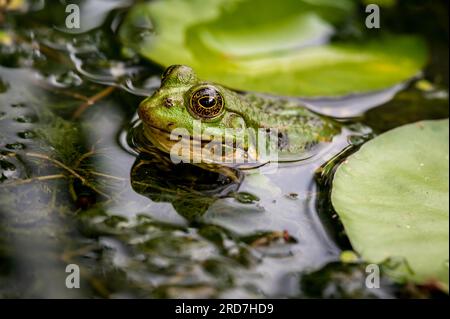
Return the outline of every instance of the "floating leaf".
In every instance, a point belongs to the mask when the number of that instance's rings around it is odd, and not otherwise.
[[[423,40],[410,36],[387,36],[361,43],[329,42],[330,38],[354,11],[354,2],[322,0],[311,1],[297,0],[272,1],[262,0],[257,3],[249,0],[233,1],[216,0],[208,1],[169,0],[141,4],[134,7],[129,14],[120,33],[123,43],[147,58],[165,67],[174,64],[185,64],[194,68],[201,78],[217,82],[237,89],[292,96],[333,96],[384,89],[406,80],[417,74],[425,63],[427,54]]]
[[[368,262],[380,263],[389,259],[403,259],[409,267],[401,267],[394,272],[396,279],[413,281],[417,283],[438,282],[448,291],[449,225],[449,124],[448,120],[418,122],[400,127],[383,134],[362,146],[360,150],[350,157],[338,168],[333,181],[332,202],[344,225],[347,234],[355,250]]]

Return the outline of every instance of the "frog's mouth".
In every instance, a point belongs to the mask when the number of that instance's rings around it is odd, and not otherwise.
[[[193,141],[197,143],[202,143],[199,145],[203,146],[211,141],[211,139],[203,139],[199,141],[198,139],[194,139],[192,136],[188,135],[175,134],[164,129],[147,124],[143,124],[144,128],[144,134],[145,138],[149,140],[152,144],[160,149],[165,152],[170,153],[174,146],[182,140],[188,140]]]
[[[252,146],[246,150],[227,144],[219,142],[211,137],[206,137],[202,136],[202,140],[189,135],[176,134],[160,128],[147,124],[143,123],[143,129],[144,137],[156,147],[162,151],[170,154],[172,160],[194,163],[210,163],[228,165],[233,166],[237,163],[244,163],[257,162],[257,152]]]

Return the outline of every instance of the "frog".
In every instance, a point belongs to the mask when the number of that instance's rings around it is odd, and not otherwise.
[[[163,152],[172,154],[176,148],[175,157],[184,162],[188,161],[199,164],[230,165],[255,163],[257,166],[274,160],[274,156],[268,159],[261,156],[257,148],[276,153],[275,161],[299,161],[313,156],[321,146],[329,144],[342,129],[340,124],[332,119],[312,111],[297,100],[251,92],[237,91],[216,83],[200,79],[191,67],[184,65],[171,65],[162,74],[160,87],[140,103],[137,112],[142,123],[142,133],[143,139]],[[180,138],[184,141],[183,145],[187,152],[180,151]],[[211,152],[211,143],[216,152]],[[202,152],[206,147],[209,152]]]

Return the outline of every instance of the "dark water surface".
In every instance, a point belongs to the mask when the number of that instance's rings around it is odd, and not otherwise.
[[[381,289],[371,290],[364,287],[364,263],[347,264],[340,261],[340,252],[352,249],[329,202],[329,189],[334,166],[373,136],[400,125],[426,119],[448,118],[448,21],[439,22],[441,4],[418,6],[411,14],[424,23],[410,27],[428,37],[432,55],[428,69],[417,79],[386,91],[334,100],[307,101],[312,108],[341,119],[347,127],[326,150],[306,161],[280,165],[274,174],[268,166],[245,172],[236,172],[239,183],[219,173],[208,172],[188,164],[174,165],[167,156],[157,151],[137,156],[130,145],[130,131],[139,101],[159,86],[160,68],[131,54],[124,55],[116,37],[117,28],[131,1],[79,1],[88,16],[82,33],[73,35],[57,30],[63,22],[64,6],[57,2],[31,1],[26,12],[0,12],[0,30],[6,30],[12,37],[12,43],[0,43],[0,297],[141,297],[145,298],[174,297],[380,297],[385,298],[429,296],[417,288],[394,284],[385,278]],[[81,272],[81,289],[66,289],[66,264],[79,264]],[[394,29],[404,30],[409,18],[402,22],[387,16],[385,21]]]

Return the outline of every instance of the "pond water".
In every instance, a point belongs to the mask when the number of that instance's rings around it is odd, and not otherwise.
[[[64,18],[64,5],[32,0],[24,12],[0,12],[0,58],[0,297],[99,297],[106,298],[129,297],[152,298],[205,297],[245,298],[278,297],[365,297],[384,298],[428,296],[426,292],[384,279],[383,289],[365,289],[365,264],[341,262],[341,252],[352,249],[329,202],[330,183],[335,166],[373,136],[400,125],[426,119],[448,118],[448,42],[448,21],[442,21],[439,13],[447,4],[423,5],[412,16],[425,23],[411,27],[427,37],[432,51],[431,60],[424,74],[415,79],[384,91],[332,100],[304,100],[312,109],[329,115],[344,123],[346,128],[325,150],[308,160],[280,165],[274,174],[268,165],[244,172],[236,171],[236,181],[218,172],[206,171],[189,164],[172,164],[169,158],[155,149],[144,155],[135,154],[129,133],[136,118],[135,111],[140,101],[159,87],[161,68],[133,54],[124,55],[116,36],[117,29],[132,1],[80,1],[82,9],[89,15],[82,34],[71,34],[57,30]],[[67,289],[65,285],[67,264],[79,264],[81,273],[81,289]],[[411,21],[398,21],[388,15],[384,22],[401,31]]]

